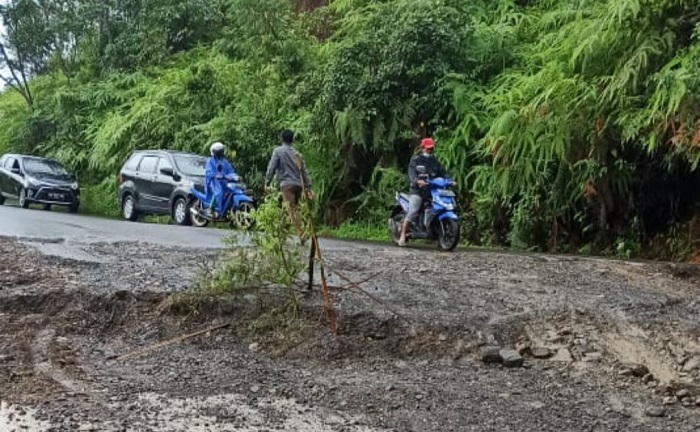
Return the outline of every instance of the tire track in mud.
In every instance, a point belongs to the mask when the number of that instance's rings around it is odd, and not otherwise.
[[[56,330],[52,328],[46,328],[38,331],[33,338],[31,345],[31,352],[33,361],[33,365],[36,372],[59,384],[65,389],[70,392],[77,395],[85,395],[94,398],[95,393],[89,384],[76,378],[71,377],[64,371],[55,367],[50,350],[50,346],[56,339]]]

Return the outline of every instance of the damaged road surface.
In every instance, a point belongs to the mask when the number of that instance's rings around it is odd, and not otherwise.
[[[180,229],[110,221],[108,240],[99,241],[99,223],[36,211],[21,211],[22,218],[42,220],[51,232],[26,232],[5,217],[18,217],[18,209],[1,209],[0,218],[0,278],[0,431],[382,431],[697,431],[700,426],[700,272],[695,266],[633,263],[587,258],[471,252],[452,253],[356,244],[330,244],[323,254],[331,268],[330,285],[341,285],[340,275],[369,281],[362,286],[400,316],[367,297],[340,290],[331,292],[339,324],[337,337],[328,335],[318,294],[303,297],[299,321],[283,327],[273,325],[275,314],[260,318],[265,309],[254,298],[181,305],[174,300],[221,251],[194,242],[177,247],[170,240],[222,235],[215,230]],[[141,239],[117,234],[131,227],[143,234]],[[55,226],[61,222],[80,225],[62,232]],[[207,328],[214,329],[189,338],[177,338]],[[34,230],[41,230],[42,222],[34,220]],[[160,241],[161,230],[172,235]]]

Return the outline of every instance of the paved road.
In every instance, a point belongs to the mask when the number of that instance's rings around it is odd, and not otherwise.
[[[202,229],[172,225],[153,224],[107,219],[61,212],[19,208],[5,205],[0,207],[0,236],[16,237],[38,246],[41,251],[49,254],[80,259],[89,259],[78,246],[92,243],[105,242],[111,243],[139,241],[166,246],[173,246],[189,248],[220,248],[224,237],[231,234],[231,230],[210,228]],[[354,249],[368,247],[358,243],[330,240],[322,242],[324,248],[335,249]]]

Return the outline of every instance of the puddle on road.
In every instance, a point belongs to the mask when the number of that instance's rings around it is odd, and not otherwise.
[[[38,420],[35,416],[35,411],[28,408],[24,408],[14,405],[9,405],[2,400],[0,403],[0,431],[5,432],[23,431],[24,432],[42,432],[48,430],[50,426],[49,423]]]

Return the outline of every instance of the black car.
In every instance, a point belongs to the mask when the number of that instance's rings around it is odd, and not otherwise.
[[[207,159],[198,155],[179,152],[159,150],[137,151],[132,154],[121,169],[118,179],[119,187],[119,202],[122,215],[125,219],[133,221],[137,219],[140,214],[169,214],[174,222],[180,225],[190,225],[191,221],[189,208],[191,199],[190,191],[193,186],[201,191],[204,187],[205,168]]]
[[[49,210],[52,205],[66,206],[73,213],[78,211],[80,202],[78,184],[62,165],[53,160],[32,156],[13,154],[5,154],[0,159],[0,204],[4,203],[6,199],[16,200],[22,208],[28,208],[31,203],[43,204],[44,209]]]

